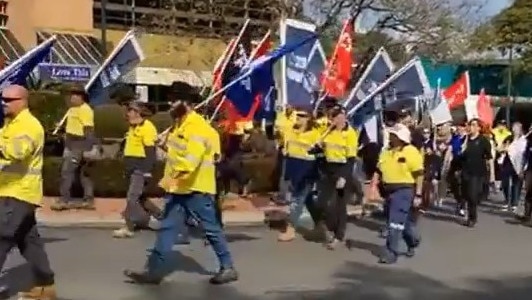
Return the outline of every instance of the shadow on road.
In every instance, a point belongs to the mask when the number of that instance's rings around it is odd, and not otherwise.
[[[532,287],[530,283],[532,276],[507,277],[494,279],[479,278],[468,281],[469,290],[454,288],[435,280],[409,270],[398,269],[394,267],[385,267],[371,266],[354,262],[349,262],[334,276],[337,283],[333,288],[321,290],[310,290],[306,287],[291,286],[287,284],[287,288],[268,290],[260,296],[251,296],[239,292],[236,285],[220,286],[210,286],[207,282],[189,283],[167,282],[158,287],[131,287],[138,290],[139,294],[135,297],[125,298],[123,300],[169,300],[178,298],[190,300],[211,299],[251,300],[255,299],[272,300],[285,300],[312,299],[319,300],[323,299],[348,300],[356,299],[395,300],[404,299],[423,300],[427,299],[436,300],[478,300],[529,299],[532,292]]]

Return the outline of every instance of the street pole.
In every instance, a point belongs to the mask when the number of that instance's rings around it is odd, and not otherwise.
[[[136,5],[136,1],[134,0],[132,0],[131,11],[132,28],[135,28],[136,26],[136,17],[135,13]]]
[[[103,59],[105,59],[107,55],[107,38],[106,34],[107,24],[106,10],[107,4],[107,0],[101,0],[101,20],[100,24],[101,30],[101,42],[103,47],[102,48]]]
[[[512,85],[513,77],[512,73],[513,57],[513,47],[510,47],[509,52],[509,60],[507,84],[507,93],[506,114],[506,122],[509,127],[511,120],[511,107],[514,103],[513,104],[514,100],[512,96]]]

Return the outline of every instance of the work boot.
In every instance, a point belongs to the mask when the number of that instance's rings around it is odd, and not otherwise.
[[[80,203],[80,205],[79,209],[88,210],[94,210],[96,209],[95,204],[93,199],[91,200],[85,200]]]
[[[134,284],[153,285],[158,285],[162,282],[162,278],[154,276],[148,273],[147,271],[137,272],[130,270],[126,270],[122,273],[132,281],[130,282]]]
[[[296,231],[294,227],[292,225],[288,224],[284,230],[284,231],[279,234],[278,237],[278,241],[281,242],[289,242],[295,239],[296,235]]]
[[[52,205],[51,203],[50,209],[54,211],[62,211],[67,210],[69,209],[69,205],[64,201],[60,200],[56,200]]]
[[[134,232],[130,230],[126,227],[124,227],[117,230],[113,231],[113,237],[116,238],[131,238],[134,236]]]
[[[45,300],[56,300],[57,298],[55,287],[54,285],[51,285],[47,286],[37,286],[32,288],[28,291],[24,292],[19,292],[18,295],[18,299],[21,300],[28,300],[32,299]]]
[[[235,269],[231,268],[223,269],[223,268],[215,275],[208,281],[212,284],[218,285],[225,284],[239,280],[238,279],[238,274]]]

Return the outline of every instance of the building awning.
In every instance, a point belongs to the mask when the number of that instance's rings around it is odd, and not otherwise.
[[[37,41],[40,43],[54,35],[58,36],[53,48],[51,58],[51,63],[54,63],[68,65],[84,65],[91,66],[98,65],[101,63],[103,55],[99,41],[93,36],[82,34],[62,33],[43,31],[39,31],[37,34]]]
[[[123,77],[123,81],[130,84],[149,85],[162,85],[169,86],[176,81],[181,81],[197,87],[203,87],[205,84],[199,74],[189,70],[162,68],[138,67]]]
[[[8,29],[0,28],[0,55],[4,57],[8,63],[14,61],[20,57],[26,52],[20,43],[16,39],[13,33]]]

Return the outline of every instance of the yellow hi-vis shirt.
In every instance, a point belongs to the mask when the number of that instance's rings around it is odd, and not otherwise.
[[[158,133],[156,128],[150,120],[145,120],[138,125],[130,126],[126,136],[124,150],[124,156],[127,157],[146,158],[145,147],[154,147],[156,142]]]
[[[160,185],[166,192],[176,194],[186,194],[197,192],[211,194],[216,194],[215,170],[213,158],[208,152],[215,146],[211,145],[212,133],[210,124],[197,113],[191,111],[180,124],[169,133],[167,144],[167,156],[163,178]]]
[[[10,197],[36,205],[40,205],[43,197],[43,187],[42,170],[43,162],[44,130],[40,122],[32,115],[27,108],[18,114],[13,120],[7,119],[5,124],[0,130],[0,197]]]
[[[327,117],[325,116],[317,119],[316,118],[316,123],[318,130],[323,133],[328,129],[329,125],[329,121]]]
[[[327,162],[336,163],[346,163],[348,158],[352,158],[357,156],[358,150],[358,143],[359,135],[357,131],[352,128],[353,127],[348,126],[345,130],[333,130],[325,136],[323,140],[324,148],[324,154]]]
[[[386,184],[415,184],[415,179],[412,173],[423,171],[423,156],[417,148],[411,145],[405,145],[401,150],[393,149],[385,149],[380,155],[378,162],[378,167],[382,175],[381,181]]]
[[[510,130],[503,126],[499,126],[495,128],[492,131],[495,141],[497,147],[500,147],[506,138],[507,138],[512,134]]]
[[[298,131],[294,130],[287,133],[284,150],[285,155],[289,157],[294,158],[305,160],[315,160],[315,155],[308,154],[308,151],[314,147],[319,141],[321,134],[318,129],[313,129],[306,131]]]
[[[67,112],[66,127],[65,129],[66,133],[76,136],[84,137],[84,127],[94,127],[94,114],[92,108],[87,104],[85,103],[79,106],[69,108]]]

